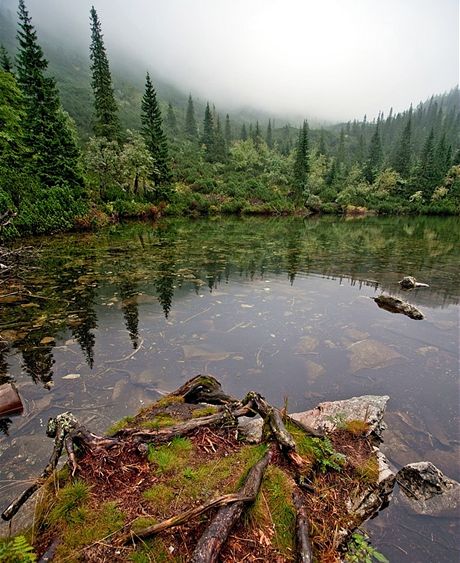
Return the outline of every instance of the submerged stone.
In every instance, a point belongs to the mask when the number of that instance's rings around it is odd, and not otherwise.
[[[398,499],[406,506],[418,514],[428,516],[454,516],[459,517],[460,499],[460,484],[456,481],[446,476],[433,464],[427,461],[412,463],[405,466],[397,473],[396,478],[401,487],[401,494]]]
[[[367,340],[359,341],[349,346],[350,371],[353,374],[363,369],[379,369],[387,366],[394,361],[403,357],[397,351],[382,343],[368,338]]]

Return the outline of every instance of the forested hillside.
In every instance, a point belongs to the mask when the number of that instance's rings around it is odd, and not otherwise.
[[[285,124],[263,113],[223,112],[210,101],[205,103],[153,78],[143,69],[144,84],[140,83],[136,68],[123,72],[105,49],[101,23],[94,9],[91,14],[91,41],[89,58],[71,48],[42,41],[24,2],[20,0],[17,22],[10,13],[0,11],[1,62],[0,81],[1,98],[0,105],[0,211],[4,216],[3,236],[90,227],[128,216],[169,214],[357,212],[358,206],[382,213],[458,213],[460,196],[460,112],[458,87],[397,114],[381,112],[377,118],[312,128],[307,124]]]

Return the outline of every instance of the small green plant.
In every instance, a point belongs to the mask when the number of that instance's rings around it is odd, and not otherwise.
[[[153,444],[149,444],[147,453],[149,462],[157,464],[157,473],[162,474],[182,465],[186,462],[193,447],[191,442],[188,438],[175,437],[169,444],[156,448]]]
[[[20,535],[11,540],[7,540],[4,542],[0,539],[0,560],[4,563],[24,563],[35,562],[37,559],[32,547],[24,536]]]
[[[367,537],[360,533],[354,533],[348,545],[348,550],[345,557],[345,561],[348,563],[372,563],[376,561],[380,563],[389,563],[388,559],[385,556],[370,545]]]

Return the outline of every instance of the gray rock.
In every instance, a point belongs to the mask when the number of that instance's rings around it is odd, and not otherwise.
[[[320,403],[317,407],[311,410],[292,414],[290,416],[307,426],[319,431],[330,432],[345,422],[353,420],[359,420],[366,421],[369,426],[368,434],[375,433],[378,437],[385,426],[383,421],[386,405],[390,396],[365,395],[344,400]]]
[[[389,397],[383,396],[365,395],[344,400],[320,403],[315,409],[290,414],[291,417],[309,427],[326,433],[334,430],[339,425],[351,420],[365,420],[369,425],[368,434],[374,433],[379,436],[384,427],[383,417]],[[261,441],[263,421],[260,417],[241,417],[238,421],[238,430],[241,436],[250,443],[257,443]]]
[[[259,416],[255,417],[240,417],[238,420],[238,431],[239,435],[246,441],[251,444],[256,444],[260,442],[262,437],[262,433],[263,421]]]
[[[409,464],[400,469],[396,476],[397,482],[400,484],[402,493],[399,498],[403,505],[421,515],[434,516],[459,516],[460,500],[460,484],[456,481],[445,476],[433,463],[426,461]]]

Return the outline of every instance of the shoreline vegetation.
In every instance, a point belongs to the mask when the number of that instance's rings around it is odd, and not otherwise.
[[[262,396],[251,390],[241,401],[224,393],[219,382],[210,375],[199,375],[184,383],[180,388],[114,425],[105,436],[97,436],[81,425],[70,412],[63,413],[48,421],[47,436],[54,439],[54,448],[49,462],[39,478],[3,511],[2,518],[9,521],[35,491],[40,489],[32,527],[21,535],[0,544],[7,561],[33,561],[37,554],[45,560],[126,561],[191,561],[204,563],[218,560],[240,561],[252,553],[269,561],[341,561],[386,560],[357,528],[387,504],[396,480],[378,449],[383,415],[389,397],[367,396],[322,405],[304,413],[287,415],[287,405],[281,410],[268,404]],[[67,463],[57,471],[58,461],[64,448],[68,457]]]
[[[90,84],[83,84],[82,89],[92,87],[92,125],[81,126],[81,116],[75,109],[70,116],[63,108],[58,79],[49,76],[48,63],[24,1],[19,0],[17,42],[0,48],[0,120],[2,124],[0,139],[0,214],[8,220],[2,222],[1,235],[4,240],[26,235],[94,228],[129,217],[143,218],[164,215],[198,216],[226,214],[307,215],[318,213],[357,215],[367,214],[419,214],[454,215],[460,212],[460,155],[459,144],[460,116],[458,87],[401,113],[380,113],[377,119],[313,128],[305,120],[300,127],[278,126],[270,119],[267,124],[246,122],[239,114],[223,116],[209,101],[204,108],[189,95],[184,108],[158,99],[152,79],[147,72],[142,100],[137,102],[138,121],[125,130],[120,118],[120,91],[115,92],[100,21],[95,9],[91,9]]]

